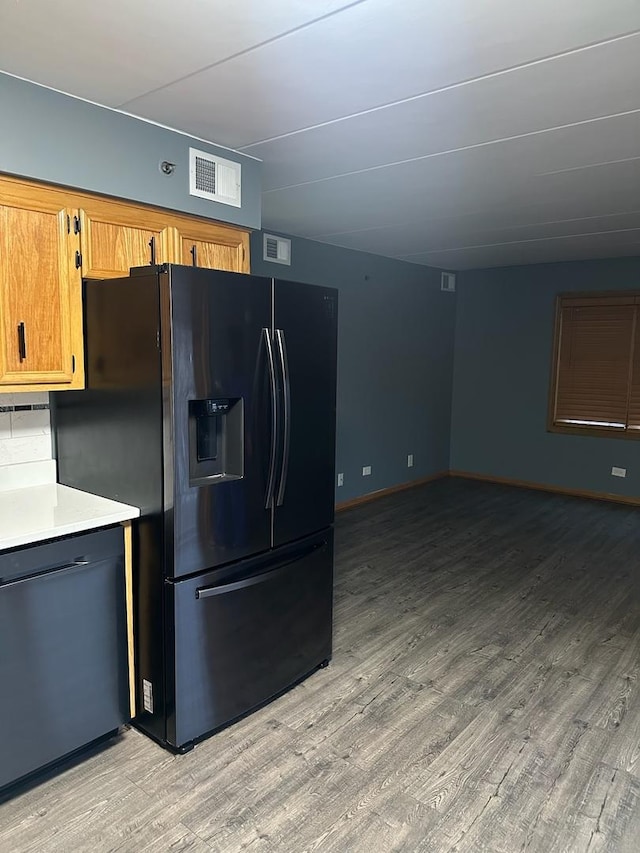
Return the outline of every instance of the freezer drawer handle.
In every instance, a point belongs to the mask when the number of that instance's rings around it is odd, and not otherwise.
[[[323,540],[303,549],[301,549],[294,554],[285,562],[280,564],[275,568],[263,573],[254,575],[244,579],[202,588],[196,589],[195,595],[197,599],[220,595],[224,594],[265,582],[287,571],[290,565],[320,549],[326,547],[327,541]]]
[[[273,502],[273,496],[276,464],[277,442],[278,423],[277,400],[277,393],[275,364],[270,329],[264,327],[262,330],[265,340],[269,372],[271,395],[271,436],[270,455],[268,475],[265,503],[265,508],[270,509]]]
[[[289,460],[291,427],[291,402],[289,372],[285,337],[283,329],[275,329],[281,366],[283,381],[283,410],[284,432],[284,441],[282,459],[279,483],[277,495],[277,507],[283,504],[286,486]]]
[[[266,582],[286,572],[290,564],[296,560],[292,560],[278,567],[267,572],[237,581],[226,584],[205,588],[196,589],[196,599],[205,598],[225,594]]]

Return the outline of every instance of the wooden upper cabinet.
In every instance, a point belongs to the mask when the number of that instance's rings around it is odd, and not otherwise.
[[[182,219],[175,222],[178,230],[178,263],[200,267],[246,273],[250,272],[249,255],[249,233],[234,228],[195,220]]]
[[[82,304],[82,277],[104,279],[128,276],[130,268],[170,262],[249,273],[249,233],[238,228],[161,209],[152,208],[0,175],[0,385],[15,390],[59,390],[84,387]]]
[[[130,268],[169,261],[172,254],[170,243],[173,238],[171,233],[172,229],[167,226],[170,215],[136,206],[97,199],[89,201],[80,211],[79,227],[80,235],[82,277],[101,279],[128,276]]]
[[[18,184],[0,179],[0,347],[0,385],[10,385],[12,390],[34,390],[41,387],[81,387],[83,383],[81,321],[81,281],[75,266],[75,244],[69,227],[76,210],[59,207],[60,198],[53,194],[25,189]]]
[[[233,227],[188,218],[165,211],[139,207],[131,204],[88,198],[82,200],[78,224],[73,223],[80,233],[82,277],[100,279],[127,276],[130,268],[169,262],[240,272],[249,272],[249,233]]]

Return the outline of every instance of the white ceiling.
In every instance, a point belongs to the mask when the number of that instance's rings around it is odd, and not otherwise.
[[[177,128],[259,157],[264,161],[263,226],[268,229],[450,269],[640,254],[640,0],[541,0],[528,4],[506,0],[243,0],[104,0],[98,3],[57,0],[0,0],[0,69]]]

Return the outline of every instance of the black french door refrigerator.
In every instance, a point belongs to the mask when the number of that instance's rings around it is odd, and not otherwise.
[[[186,750],[198,739],[269,700],[328,661],[331,656],[337,312],[337,292],[330,288],[175,265],[134,269],[128,278],[84,283],[87,390],[54,395],[59,481],[141,507],[134,537],[134,621],[137,709],[135,724],[169,749]]]

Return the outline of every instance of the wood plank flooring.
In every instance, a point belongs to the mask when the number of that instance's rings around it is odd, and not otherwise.
[[[474,482],[443,480],[352,509],[337,518],[335,652],[331,665],[268,706],[203,743],[188,755],[173,757],[132,729],[78,763],[0,805],[0,853],[132,851],[335,853],[486,851],[493,853],[640,852],[640,509]]]

